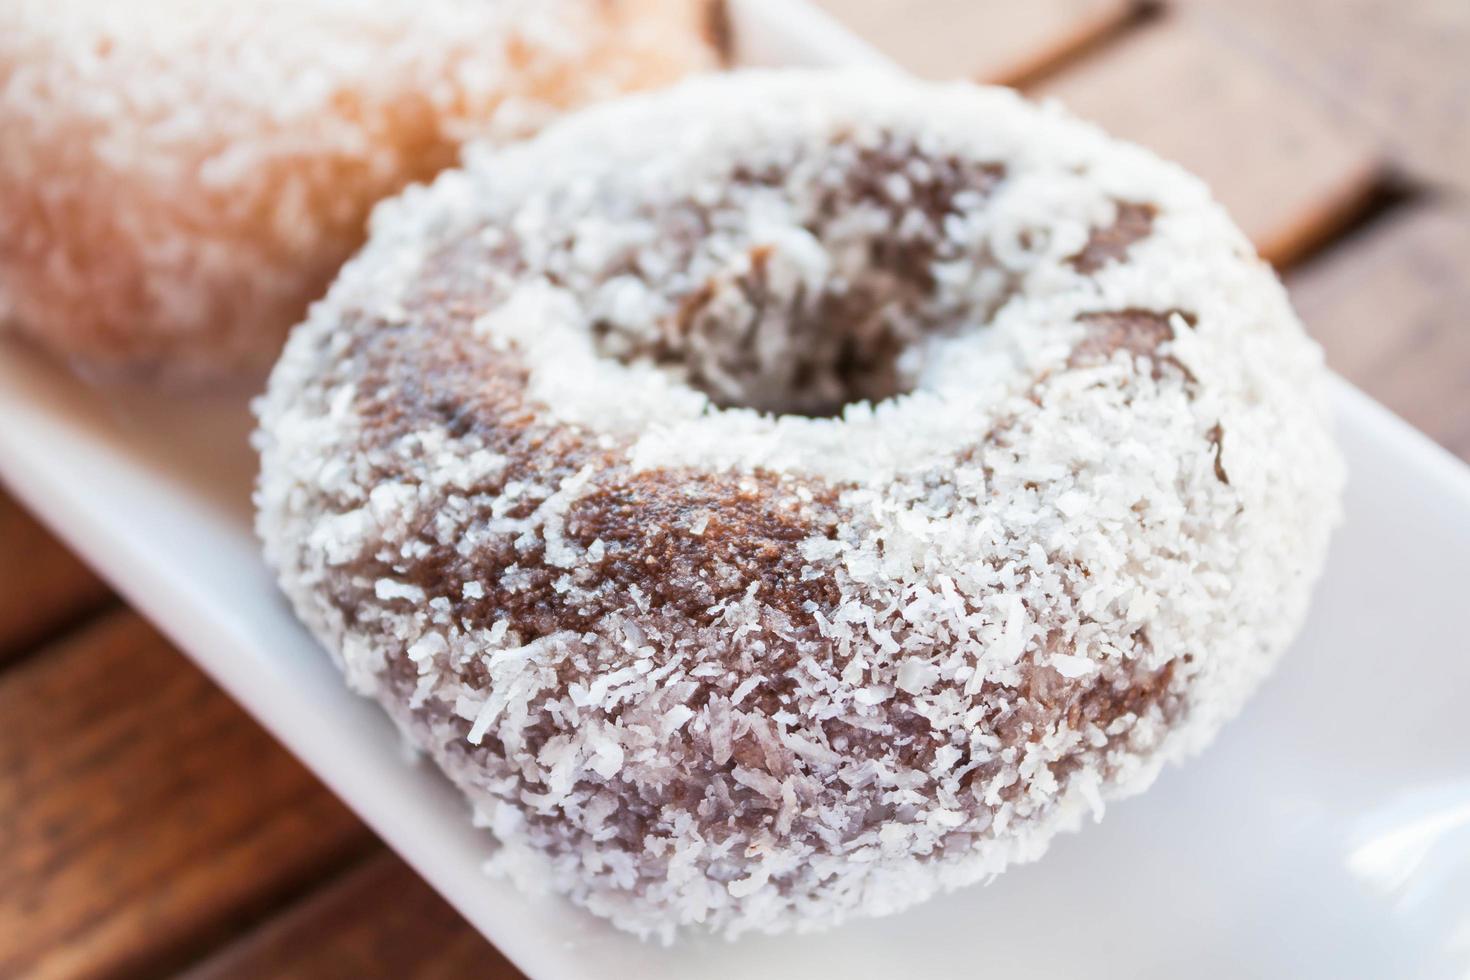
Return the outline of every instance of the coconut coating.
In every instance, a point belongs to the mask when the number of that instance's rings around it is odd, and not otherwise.
[[[701,80],[579,113],[522,146],[483,155],[379,208],[369,243],[293,336],[260,404],[259,530],[286,594],[359,691],[375,698],[465,793],[498,842],[497,868],[553,887],[626,929],[667,937],[691,924],[724,933],[826,926],[853,914],[884,914],[1040,855],[1055,832],[1148,785],[1163,764],[1199,750],[1239,707],[1298,630],[1336,516],[1343,472],[1329,434],[1320,351],[1305,336],[1277,280],[1197,180],[1146,152],[1005,90],[848,72],[779,72]]]
[[[453,163],[464,139],[523,136],[557,111],[631,89],[659,85],[715,63],[706,0],[223,0],[5,0],[0,18],[0,319],[92,375],[198,380],[270,365],[288,331],[364,238],[366,217],[374,202]]]

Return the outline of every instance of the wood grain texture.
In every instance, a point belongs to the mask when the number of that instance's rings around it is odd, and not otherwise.
[[[1325,110],[1349,118],[1374,134],[1405,172],[1470,192],[1470,4],[1456,0],[1180,0],[1274,61],[1321,100]]]
[[[1270,64],[1191,17],[1168,16],[1130,34],[1099,55],[1085,59],[1029,90],[1033,95],[1058,97],[1077,113],[1098,122],[1118,136],[1138,141],[1204,178],[1266,258],[1280,265],[1291,262],[1343,225],[1373,193],[1381,163],[1370,139],[1324,113],[1316,98],[1302,91]]]
[[[0,491],[0,664],[107,603],[109,589],[9,496]]]
[[[522,976],[401,861],[385,852],[214,956],[189,973],[188,980],[255,980],[262,977],[325,980],[410,980],[414,978],[475,977],[487,980],[509,980]]]
[[[1136,0],[857,0],[816,0],[817,5],[908,69],[926,78],[968,78],[1010,84],[1040,74],[1128,21],[1142,6]]]
[[[216,940],[327,872],[366,852],[373,840],[366,830],[300,766],[136,615],[121,611],[106,616],[72,638],[0,674],[0,943],[0,976],[57,977],[122,975],[168,967]]]
[[[1417,206],[1394,215],[1315,260],[1287,280],[1292,295],[1311,332],[1325,345],[1329,364],[1411,423],[1462,457],[1470,461],[1470,274],[1470,209],[1446,203]]]

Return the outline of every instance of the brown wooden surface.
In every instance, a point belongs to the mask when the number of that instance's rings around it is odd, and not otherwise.
[[[108,600],[109,590],[7,495],[0,491],[0,663],[42,641],[51,633],[101,607]]]
[[[515,971],[261,731],[14,505],[0,495],[0,976],[162,976],[186,970],[201,978],[516,976]],[[1470,459],[1470,99],[1470,3],[1460,0],[1180,0],[1143,19],[1134,0],[820,0],[891,53],[931,74],[1020,81],[1201,172],[1265,252],[1288,269],[1288,285],[1330,364],[1462,456]],[[1386,165],[1408,189],[1408,203],[1379,212],[1376,190]]]
[[[342,978],[385,977],[400,978],[474,977],[486,980],[507,980],[521,975],[400,860],[386,852],[240,940],[199,966],[188,980],[255,980],[259,978]]]
[[[1280,66],[1302,90],[1313,93],[1328,112],[1378,140],[1382,147],[1419,180],[1470,192],[1470,5],[1464,0],[1182,0],[1216,27]]]
[[[1349,219],[1372,193],[1381,163],[1371,141],[1322,111],[1314,96],[1298,90],[1284,73],[1193,16],[1165,16],[1030,89],[1037,96],[1056,96],[1081,116],[1098,122],[1117,135],[1140,142],[1203,177],[1264,255],[1280,265],[1294,260]]]
[[[1330,364],[1416,426],[1464,458],[1470,459],[1470,211],[1452,203],[1407,206],[1300,270],[1288,280],[1294,299],[1308,327],[1324,346]]]
[[[1139,0],[922,0],[816,0],[817,5],[914,73],[936,79],[967,78],[1012,85],[1037,76],[1120,28],[1145,7]]]
[[[363,851],[371,838],[351,815],[256,725],[133,613],[119,610],[0,675],[0,842],[0,976],[84,976],[160,967],[187,957]]]

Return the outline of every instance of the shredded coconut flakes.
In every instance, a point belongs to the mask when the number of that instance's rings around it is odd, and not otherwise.
[[[497,869],[556,889],[627,930],[669,938],[683,925],[727,934],[825,926],[858,914],[885,914],[1040,856],[1054,834],[1149,784],[1162,765],[1197,752],[1244,701],[1297,631],[1336,516],[1343,471],[1329,436],[1320,352],[1303,334],[1280,285],[1196,179],[1049,106],[1036,107],[1005,90],[912,82],[884,74],[785,72],[706,80],[588,111],[380,208],[370,243],[293,337],[260,405],[259,527],[268,557],[306,624],[470,797],[501,845]],[[379,508],[375,487],[411,487]]]

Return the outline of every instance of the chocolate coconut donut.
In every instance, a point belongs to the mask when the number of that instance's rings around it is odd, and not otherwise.
[[[289,330],[361,242],[373,203],[454,163],[462,140],[522,136],[562,109],[632,89],[662,85],[717,61],[705,32],[709,0],[208,0],[3,0],[0,11],[0,321],[93,375],[199,380],[271,364]]]
[[[1299,626],[1337,508],[1342,471],[1327,429],[1323,366],[1277,281],[1197,180],[1142,150],[1005,90],[919,83],[881,74],[767,73],[712,79],[586,111],[522,146],[483,156],[379,209],[368,244],[292,338],[260,405],[259,529],[287,595],[360,692],[374,696],[465,793],[499,842],[499,867],[546,882],[626,929],[665,935],[693,923],[728,934],[833,923],[852,913],[881,914],[1040,856],[1053,834],[1151,782],[1161,765],[1201,749],[1268,671]]]

